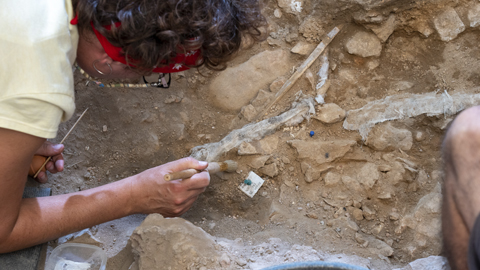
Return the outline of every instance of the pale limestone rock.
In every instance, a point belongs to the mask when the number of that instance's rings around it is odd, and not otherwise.
[[[286,81],[287,80],[283,77],[280,77],[271,83],[269,88],[272,93],[276,93],[282,88]]]
[[[295,148],[298,154],[298,158],[302,159],[306,159],[314,161],[318,164],[323,164],[331,162],[335,160],[344,156],[348,152],[350,152],[353,145],[356,145],[356,141],[352,140],[336,140],[332,141],[314,140],[293,140],[287,142],[294,148]]]
[[[303,55],[303,56],[310,55],[313,50],[315,49],[316,45],[314,44],[302,41],[299,41],[291,50],[291,52],[296,54]]]
[[[249,122],[253,120],[257,114],[257,112],[255,108],[252,104],[245,105],[247,106],[242,107],[241,112],[242,116]]]
[[[425,133],[421,131],[417,131],[415,134],[415,140],[418,142],[423,141],[425,138]]]
[[[380,124],[374,127],[368,136],[365,144],[376,150],[383,151],[393,150],[400,149],[406,151],[410,150],[413,144],[412,134],[409,130],[403,129],[398,129],[392,126],[390,122],[385,123],[387,124]]]
[[[242,142],[238,148],[237,154],[240,155],[250,155],[259,154],[255,147],[251,144],[246,142]]]
[[[289,52],[282,50],[265,51],[250,58],[248,61],[237,66],[228,68],[220,73],[212,82],[209,87],[209,93],[215,106],[228,111],[238,111],[244,106],[248,104],[257,94],[258,90],[284,74],[290,70],[292,65],[289,58]],[[263,72],[258,72],[259,69]]]
[[[379,39],[373,34],[366,32],[357,32],[354,36],[349,39],[346,44],[346,48],[349,53],[363,57],[380,56],[382,49],[382,45]]]
[[[328,186],[332,187],[338,185],[338,184],[341,180],[341,175],[338,174],[333,172],[329,172],[325,175],[324,179],[325,181],[325,185]]]
[[[277,7],[274,11],[274,16],[277,18],[281,18],[283,14],[282,15],[282,11],[278,8]]]
[[[267,165],[260,169],[260,172],[270,177],[274,177],[278,175],[278,169],[276,163],[272,163],[268,165]]]
[[[476,27],[480,25],[480,4],[478,3],[476,3],[473,7],[468,10],[468,19],[470,23],[470,27]]]
[[[357,179],[353,178],[349,176],[342,176],[342,178],[341,178],[344,185],[349,189],[355,192],[359,192],[363,191],[363,189]]]
[[[326,104],[319,106],[319,110],[317,114],[314,118],[324,123],[331,124],[331,123],[335,123],[341,121],[345,118],[346,114],[345,110],[344,110],[339,106],[338,105],[333,103],[328,103],[330,104]]]
[[[369,27],[377,36],[382,42],[386,42],[387,40],[394,31],[396,26],[396,17],[394,14],[390,14],[390,15],[386,21],[379,26],[377,25],[370,25]]]
[[[393,270],[449,270],[450,268],[448,262],[448,261],[445,257],[441,256],[429,256],[429,257],[418,259],[412,262],[411,262],[406,266],[402,268],[397,268]]]
[[[275,135],[272,135],[268,136],[258,142],[259,148],[263,154],[272,154],[277,150],[279,141],[279,137]]]
[[[254,107],[262,107],[269,103],[271,99],[272,100],[274,96],[274,94],[273,93],[264,91],[265,90],[260,90],[256,97],[251,103]]]
[[[268,155],[263,155],[265,156],[261,156],[253,158],[249,165],[254,169],[258,169],[264,166],[266,161],[271,157]]]
[[[447,42],[452,40],[465,30],[465,26],[456,11],[452,7],[447,7],[441,14],[437,15],[434,19],[434,26],[440,36],[441,40]]]
[[[370,190],[375,184],[379,178],[380,174],[377,167],[374,163],[369,162],[364,165],[360,170],[360,171],[357,176],[358,181],[365,187]]]
[[[366,206],[362,206],[363,214],[366,220],[371,220],[375,219],[376,212],[375,211],[371,209]]]
[[[158,214],[153,214],[148,216],[142,224],[135,229],[130,239],[133,253],[135,254],[136,261],[140,270],[170,269],[184,269],[188,266],[196,263],[195,258],[211,258],[215,261],[222,257],[215,248],[215,239],[200,228],[181,218],[172,218],[166,219]],[[210,268],[218,267],[220,265],[216,264],[209,267]]]
[[[399,82],[398,82],[393,85],[393,89],[397,91],[402,91],[410,89],[415,85],[411,82],[405,81],[401,81]]]

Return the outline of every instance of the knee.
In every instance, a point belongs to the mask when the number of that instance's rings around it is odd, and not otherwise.
[[[476,106],[467,109],[460,113],[454,120],[450,126],[446,134],[443,145],[443,152],[447,154],[459,148],[467,147],[471,149],[473,148],[480,147],[480,106]],[[479,150],[478,148],[475,150]]]

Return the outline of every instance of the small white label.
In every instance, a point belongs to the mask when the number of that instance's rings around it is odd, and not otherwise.
[[[253,198],[253,197],[264,183],[264,180],[256,174],[254,172],[250,171],[248,176],[246,180],[250,180],[251,181],[251,185],[248,185],[244,183],[244,182],[240,184],[239,188],[246,194],[250,197]]]

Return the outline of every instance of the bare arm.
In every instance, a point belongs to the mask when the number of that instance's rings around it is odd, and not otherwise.
[[[74,193],[55,196],[27,199],[21,199],[27,176],[28,167],[34,153],[44,143],[44,139],[5,129],[0,129],[0,147],[2,154],[0,162],[0,214],[2,221],[0,225],[0,253],[13,251],[48,241],[70,233],[121,217],[136,213],[160,213],[166,216],[178,216],[188,210],[200,193],[204,191],[209,182],[209,174],[204,172],[182,181],[165,182],[162,177],[168,173],[189,168],[204,169],[207,165],[190,158],[184,159],[153,168],[142,173],[113,183],[92,189]]]

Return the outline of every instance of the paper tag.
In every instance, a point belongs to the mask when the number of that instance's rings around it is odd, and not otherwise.
[[[242,183],[240,184],[239,189],[241,190],[250,197],[253,198],[253,197],[264,183],[264,180],[256,174],[254,172],[250,171],[248,176],[247,179],[251,181],[251,185],[246,185],[248,184]]]

